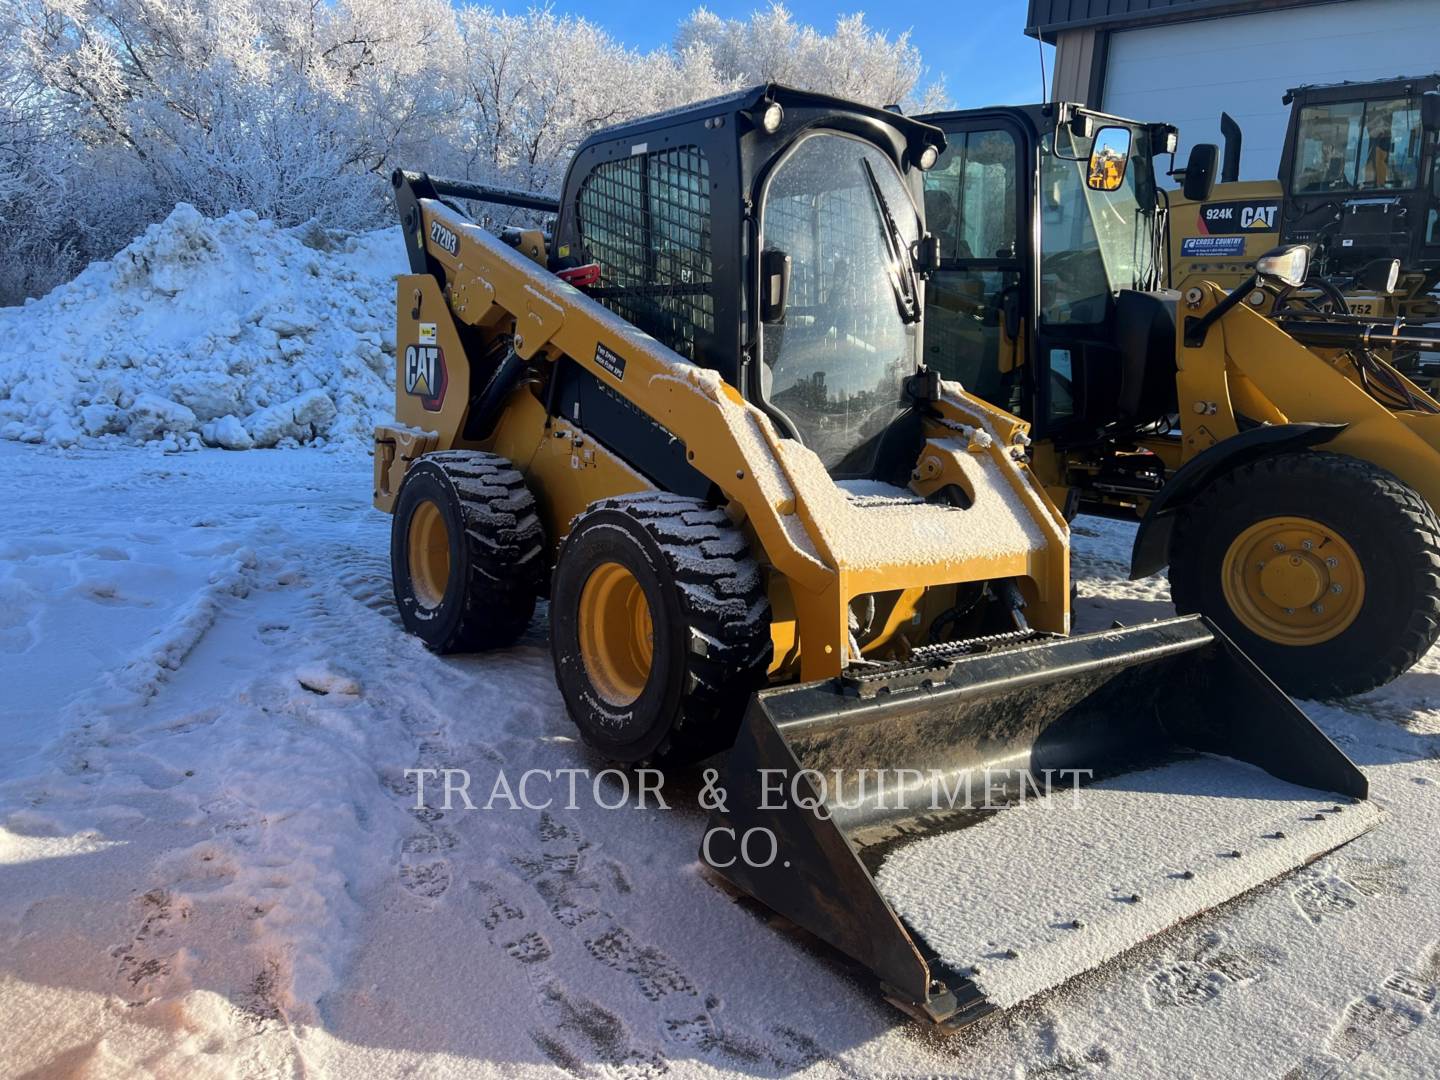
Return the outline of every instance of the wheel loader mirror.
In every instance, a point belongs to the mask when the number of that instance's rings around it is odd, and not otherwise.
[[[1090,189],[1103,192],[1116,192],[1123,184],[1131,148],[1132,132],[1126,127],[1108,126],[1100,129],[1093,142],[1087,169],[1087,185]]]
[[[1220,149],[1214,144],[1196,144],[1191,150],[1183,173],[1182,192],[1186,199],[1193,202],[1202,202],[1209,198],[1214,184]]]
[[[775,324],[783,321],[788,298],[791,275],[791,258],[787,252],[777,249],[766,249],[761,256],[761,282],[760,321],[767,324]]]
[[[1393,293],[1398,283],[1401,265],[1399,259],[1382,259],[1371,260],[1358,274],[1358,284],[1364,289],[1385,294]]]
[[[1422,127],[1427,130],[1440,130],[1440,91],[1428,91],[1421,96],[1421,117]]]
[[[1297,287],[1303,285],[1307,277],[1310,259],[1310,249],[1305,245],[1290,245],[1276,248],[1257,258],[1254,272],[1263,281]]]

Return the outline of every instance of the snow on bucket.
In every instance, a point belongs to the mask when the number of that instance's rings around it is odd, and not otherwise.
[[[956,1026],[1011,1005],[1102,963],[1155,934],[1316,858],[1379,823],[1363,775],[1286,696],[1204,619],[1188,617],[1090,635],[1005,642],[989,651],[928,652],[918,663],[756,694],[718,787],[726,804],[711,819],[701,857],[729,882],[870,969],[894,1002],[915,1015]]]

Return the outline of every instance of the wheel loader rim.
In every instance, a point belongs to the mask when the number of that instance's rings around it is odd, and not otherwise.
[[[450,539],[442,510],[436,502],[425,498],[417,504],[409,522],[407,542],[408,566],[413,593],[418,604],[432,610],[439,607],[447,592],[451,570]]]
[[[653,667],[654,627],[649,601],[640,582],[628,568],[617,562],[609,561],[600,564],[591,572],[581,590],[577,623],[580,653],[589,680],[599,695],[612,706],[623,707],[634,703],[645,690]]]
[[[1337,530],[1312,519],[1295,516],[1279,516],[1258,521],[1239,534],[1231,543],[1222,562],[1222,586],[1227,605],[1245,627],[1262,638],[1282,645],[1307,646],[1326,642],[1347,631],[1361,613],[1365,596],[1365,571],[1356,551]]]

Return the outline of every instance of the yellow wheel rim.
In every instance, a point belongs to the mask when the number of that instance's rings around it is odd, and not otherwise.
[[[433,609],[440,605],[446,592],[450,575],[450,549],[448,532],[439,506],[434,501],[427,500],[420,503],[410,519],[407,544],[409,573],[413,592],[418,603],[424,608]]]
[[[634,575],[619,563],[605,562],[592,571],[580,594],[578,620],[579,648],[589,681],[604,700],[613,706],[627,706],[639,698],[649,678],[653,657],[653,624],[649,604],[642,587]]]
[[[1289,516],[1264,519],[1249,527],[1230,544],[1222,566],[1223,591],[1229,607],[1247,629],[1274,643],[1302,646],[1318,644],[1336,637],[1352,625],[1363,605],[1365,590],[1364,570],[1352,547],[1334,529],[1309,519]]]

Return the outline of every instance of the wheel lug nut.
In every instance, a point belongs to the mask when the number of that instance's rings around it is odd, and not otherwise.
[[[1302,542],[1302,548],[1307,551],[1313,549],[1313,542],[1308,539]]]
[[[1275,542],[1273,545],[1273,550],[1277,552],[1282,552],[1286,550],[1286,546],[1280,542]]]
[[[1338,566],[1338,558],[1331,556],[1326,559],[1326,565],[1332,568]]]
[[[1331,593],[1338,595],[1343,592],[1343,585],[1336,583],[1331,585]]]
[[[1284,611],[1286,615],[1295,615],[1295,609],[1286,607]]]
[[[1313,614],[1323,614],[1324,610],[1324,605],[1318,603],[1313,605],[1311,609]]]

